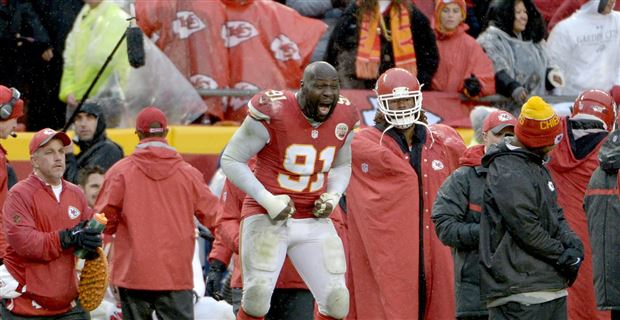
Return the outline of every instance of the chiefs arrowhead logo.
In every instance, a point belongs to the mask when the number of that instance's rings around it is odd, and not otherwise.
[[[367,173],[368,173],[369,169],[369,165],[367,163],[363,163],[362,162],[361,167],[362,172]]]
[[[512,115],[504,113],[502,113],[498,115],[498,120],[502,122],[508,121],[512,119],[513,119]]]
[[[205,24],[194,12],[190,11],[178,11],[177,14],[177,19],[172,22],[172,29],[175,34],[178,34],[179,38],[182,39],[188,38],[190,35],[205,28]]]
[[[301,60],[298,45],[285,35],[281,34],[273,40],[270,47],[276,59],[281,61],[296,60]]]
[[[239,45],[239,44],[256,36],[259,34],[256,28],[250,23],[246,21],[227,21],[222,27],[220,36],[224,41],[226,47],[229,48]]]
[[[206,75],[200,74],[195,74],[190,77],[190,81],[195,88],[208,89],[217,89],[218,85],[216,81],[212,78]]]
[[[444,165],[442,161],[438,160],[433,160],[431,164],[432,168],[436,171],[442,170],[444,167]]]
[[[70,219],[74,219],[78,218],[81,214],[80,210],[72,206],[69,206],[68,209],[68,215]]]
[[[246,106],[250,98],[251,97],[232,97],[229,102],[229,106],[233,108],[235,110],[237,110]],[[245,82],[240,82],[234,85],[234,89],[241,90],[259,90],[259,88],[255,85],[251,83]],[[259,102],[259,103],[263,103],[267,101],[262,101],[263,97],[262,95]]]

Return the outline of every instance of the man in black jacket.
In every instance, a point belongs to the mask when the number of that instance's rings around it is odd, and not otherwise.
[[[456,313],[457,319],[468,320],[480,320],[489,318],[486,306],[480,300],[479,252],[479,227],[487,169],[482,166],[481,161],[486,151],[493,145],[501,142],[504,137],[514,135],[514,128],[517,122],[516,118],[508,112],[498,110],[488,114],[482,126],[482,136],[481,141],[485,144],[479,144],[468,148],[459,159],[459,168],[443,183],[435,200],[431,217],[433,221],[439,238],[444,244],[453,248],[455,279]]]
[[[481,296],[487,303],[490,319],[567,319],[566,289],[576,278],[583,256],[583,244],[569,227],[557,202],[556,188],[544,164],[547,154],[562,138],[562,125],[553,108],[539,97],[534,96],[523,105],[515,131],[516,139],[507,139],[489,150],[482,160],[483,165],[488,168],[487,179],[484,194],[484,204],[480,227]]]
[[[97,103],[91,102],[85,102],[73,121],[76,134],[72,141],[80,148],[80,152],[74,156],[72,145],[66,152],[66,170],[64,176],[66,180],[76,184],[78,183],[78,173],[81,168],[98,166],[107,171],[110,167],[124,156],[122,148],[119,145],[107,138],[105,132],[106,126],[106,122],[103,110]]]
[[[598,156],[600,166],[594,171],[585,194],[584,205],[587,217],[589,235],[592,247],[594,284],[597,306],[601,310],[611,310],[611,320],[620,320],[620,255],[617,254],[620,247],[620,237],[618,231],[620,227],[620,199],[618,191],[618,171],[620,167],[620,131],[616,130],[611,134],[603,145]]]

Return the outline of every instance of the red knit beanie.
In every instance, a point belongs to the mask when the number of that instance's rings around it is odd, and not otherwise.
[[[559,143],[563,136],[562,131],[562,127],[560,119],[552,107],[541,98],[537,96],[533,96],[522,106],[515,132],[517,138],[522,144],[528,148],[536,148],[555,145]]]

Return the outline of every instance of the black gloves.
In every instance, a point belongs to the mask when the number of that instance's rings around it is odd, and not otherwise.
[[[583,261],[583,253],[577,249],[568,247],[570,248],[565,249],[561,256],[558,259],[556,263],[557,268],[562,275],[567,279],[567,283],[569,287],[573,284],[577,277],[580,266]]]
[[[465,79],[464,82],[464,91],[463,93],[468,97],[475,97],[479,95],[481,91],[481,84],[479,80],[474,74],[471,74],[470,78]]]
[[[206,280],[206,290],[208,295],[219,301],[223,298],[221,293],[222,285],[222,281],[225,275],[227,269],[226,265],[219,260],[213,259],[210,265]]]
[[[83,248],[90,251],[95,251],[98,246],[99,248],[102,244],[102,241],[100,233],[90,228],[86,227],[87,222],[86,220],[81,222],[75,226],[71,229],[67,229],[59,232],[59,236],[61,245],[64,250],[71,247],[78,248]]]

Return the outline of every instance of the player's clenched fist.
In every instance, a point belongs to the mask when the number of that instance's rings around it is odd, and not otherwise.
[[[334,193],[324,193],[315,201],[314,206],[313,213],[316,217],[321,218],[325,218],[329,216],[333,211],[338,203],[340,198],[340,194]]]
[[[287,195],[278,195],[274,197],[276,198],[280,201],[284,202],[286,205],[283,209],[276,214],[269,212],[269,215],[272,220],[284,220],[290,218],[296,211],[296,209],[293,200]]]
[[[293,200],[287,195],[273,195],[265,191],[259,199],[263,200],[258,202],[266,209],[269,216],[272,220],[283,220],[288,218],[294,214],[296,210]]]

